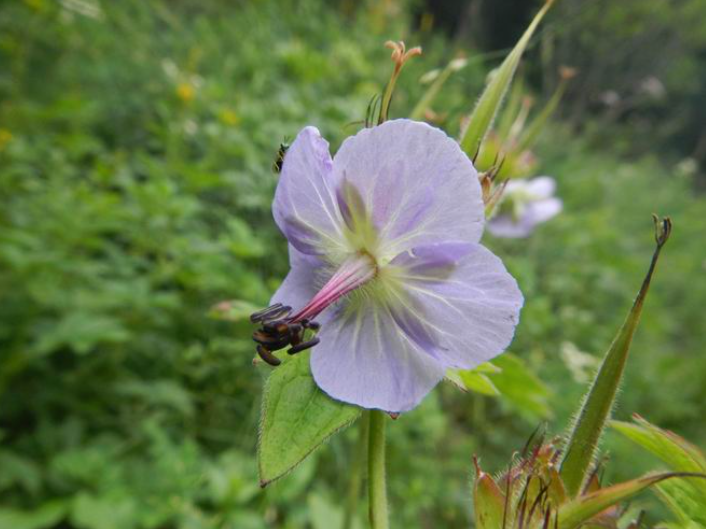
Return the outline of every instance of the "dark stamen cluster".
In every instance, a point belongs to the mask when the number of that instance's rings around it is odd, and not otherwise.
[[[307,341],[303,340],[305,330],[317,332],[321,326],[317,323],[306,319],[296,322],[288,317],[293,308],[277,303],[261,311],[252,314],[250,318],[251,322],[261,324],[259,329],[253,333],[253,339],[257,344],[257,354],[267,363],[274,366],[280,365],[281,361],[272,352],[291,346],[286,353],[293,355],[314,346],[320,342],[316,336]]]

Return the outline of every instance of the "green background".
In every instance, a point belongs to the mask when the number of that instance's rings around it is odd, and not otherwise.
[[[424,55],[410,63],[398,84],[391,115],[405,116],[423,93],[420,76],[463,52],[471,63],[449,81],[433,106],[448,133],[457,137],[461,117],[470,111],[490,70],[518,37],[538,5],[531,2],[280,1],[226,2],[168,1],[20,0],[0,2],[0,529],[79,528],[83,529],[335,527],[344,501],[355,436],[353,429],[335,438],[291,474],[262,492],[258,486],[255,452],[262,385],[268,367],[252,367],[251,326],[212,320],[207,313],[216,302],[236,298],[264,306],[287,271],[286,243],[272,221],[270,206],[276,178],[270,169],[280,142],[312,123],[336,146],[357,130],[371,96],[381,91],[392,67],[383,41],[393,38],[424,46]],[[582,395],[593,363],[605,351],[637,292],[653,248],[651,212],[672,216],[676,228],[661,261],[633,348],[616,416],[625,420],[633,411],[704,446],[706,406],[706,200],[703,195],[706,11],[703,1],[630,0],[618,3],[565,0],[557,6],[530,47],[521,75],[538,102],[553,92],[560,63],[575,66],[580,72],[536,149],[537,173],[555,176],[566,209],[527,240],[484,239],[516,276],[527,300],[512,350],[547,387],[537,405],[535,389],[508,382],[508,397],[490,398],[439,386],[420,407],[389,425],[389,469],[393,527],[471,527],[472,454],[479,454],[486,470],[500,471],[540,423],[548,419],[550,432],[562,433]],[[609,432],[604,446],[610,457],[606,479],[627,479],[655,466],[647,455]],[[650,494],[640,499],[658,517],[662,512]]]

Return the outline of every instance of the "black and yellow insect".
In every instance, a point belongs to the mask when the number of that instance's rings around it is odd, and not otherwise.
[[[284,160],[286,153],[289,148],[289,143],[285,141],[281,143],[272,166],[273,173],[280,174]]]

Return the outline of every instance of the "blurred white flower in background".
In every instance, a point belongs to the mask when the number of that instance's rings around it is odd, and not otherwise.
[[[520,238],[529,236],[537,225],[547,221],[560,213],[563,207],[562,201],[554,196],[556,185],[555,180],[547,175],[532,179],[520,180],[512,180],[508,182],[498,207],[487,225],[488,231],[496,237],[515,238]]]

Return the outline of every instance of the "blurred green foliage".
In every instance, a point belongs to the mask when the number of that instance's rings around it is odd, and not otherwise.
[[[706,134],[702,125],[706,120],[706,107],[703,103],[706,84],[706,0],[666,0],[662,1],[622,0],[616,3],[609,0],[566,0],[557,4],[557,16],[566,22],[552,31],[546,31],[541,47],[541,53],[545,66],[571,65],[579,70],[580,81],[570,87],[563,114],[579,128],[583,128],[587,112],[600,118],[600,127],[593,131],[594,141],[603,146],[619,143],[624,151],[634,153],[652,152],[657,143],[665,155],[676,158],[694,158],[703,170],[706,165]],[[605,127],[610,127],[614,133],[605,133]]]
[[[423,72],[446,64],[455,51],[445,39],[428,31],[411,38],[405,2],[335,3],[262,0],[253,2],[28,0],[0,4],[0,383],[0,527],[19,529],[62,527],[82,529],[328,527],[341,513],[355,432],[349,430],[271,488],[259,490],[254,454],[264,367],[253,368],[249,325],[215,321],[206,316],[212,304],[235,297],[262,306],[287,270],[286,246],[268,211],[276,180],[270,169],[281,140],[314,123],[334,145],[356,130],[370,98],[383,87],[391,66],[382,43],[390,37],[424,45],[425,55],[407,67],[393,102],[392,115],[408,113],[426,88],[415,82]],[[599,152],[558,126],[543,137],[541,170],[557,177],[566,212],[527,241],[487,241],[517,276],[527,300],[513,351],[523,360],[508,360],[514,370],[531,364],[553,391],[546,398],[562,425],[584,390],[581,377],[610,342],[638,286],[651,251],[650,212],[672,215],[676,227],[638,331],[617,418],[634,411],[693,440],[706,439],[706,402],[703,311],[706,287],[700,280],[706,266],[704,199],[694,194],[690,175],[655,156],[627,162]],[[506,384],[514,398],[501,400],[460,393],[447,384],[390,427],[390,482],[395,527],[469,527],[471,454],[482,454],[486,468],[499,469],[511,447],[521,448],[546,408],[522,402],[522,389]],[[450,134],[458,135],[459,117],[470,110],[486,74],[480,60],[450,78],[433,106]],[[616,475],[634,478],[641,464],[629,446],[610,438]]]

